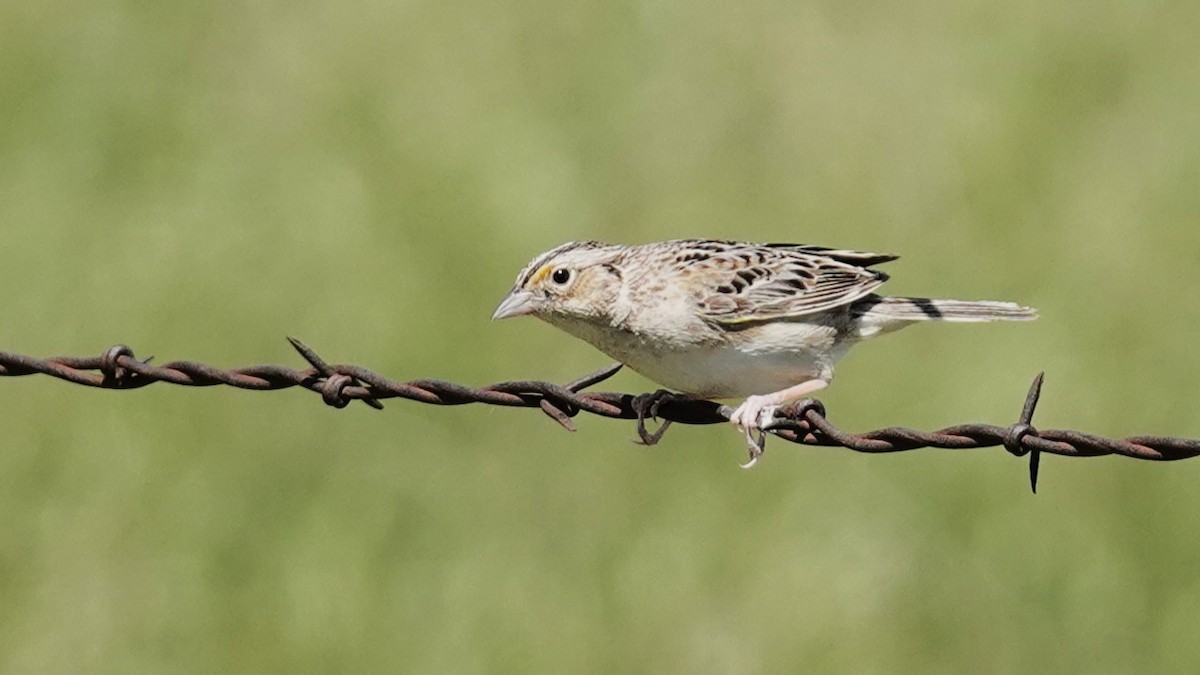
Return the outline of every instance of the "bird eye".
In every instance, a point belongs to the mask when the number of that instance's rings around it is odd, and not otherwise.
[[[551,280],[558,285],[566,285],[571,279],[571,271],[566,268],[558,268],[552,271]]]

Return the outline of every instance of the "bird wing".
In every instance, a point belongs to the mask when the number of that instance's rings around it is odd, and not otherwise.
[[[757,245],[721,242],[721,250],[710,250],[707,257],[694,260],[706,268],[698,277],[704,281],[699,301],[701,315],[707,320],[727,326],[795,318],[830,310],[846,305],[871,293],[888,279],[885,273],[868,269],[869,265],[894,260],[897,256],[787,244]]]
[[[869,267],[899,259],[898,255],[892,254],[869,252],[863,252],[845,249],[836,249],[822,246],[779,243],[765,244],[765,246],[777,249],[788,250],[824,256],[845,263],[861,267]]]

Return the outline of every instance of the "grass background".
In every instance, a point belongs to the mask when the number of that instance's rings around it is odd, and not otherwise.
[[[184,358],[226,366],[299,361],[282,337],[294,333],[333,361],[360,363],[399,379],[437,377],[477,384],[518,377],[565,381],[607,362],[597,351],[532,320],[488,323],[490,313],[528,257],[571,238],[640,242],[688,235],[794,241],[903,253],[887,289],[894,293],[1022,300],[1043,312],[1035,325],[921,326],[855,350],[824,397],[835,420],[850,429],[1014,420],[1031,375],[1047,370],[1046,394],[1035,424],[1110,434],[1200,435],[1197,408],[1200,234],[1200,84],[1195,2],[789,2],[235,2],[101,2],[0,5],[0,349],[32,354],[94,354],[119,341],[161,361]],[[1163,465],[1115,458],[1043,461],[1042,495],[1028,495],[1024,466],[1001,451],[908,453],[882,457],[774,445],[757,470],[740,472],[741,441],[725,428],[678,428],[653,450],[632,445],[633,426],[588,417],[571,436],[535,413],[481,407],[445,409],[395,402],[384,412],[328,409],[309,394],[162,387],[115,394],[31,377],[0,382],[0,670],[7,672],[879,672],[1188,672],[1198,659],[1200,461]],[[625,372],[611,386],[637,392],[653,385]]]

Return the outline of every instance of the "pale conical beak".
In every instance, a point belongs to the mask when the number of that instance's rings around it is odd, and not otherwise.
[[[535,311],[538,307],[538,299],[535,294],[527,290],[518,288],[513,290],[500,304],[492,315],[492,320],[496,320],[529,314]]]

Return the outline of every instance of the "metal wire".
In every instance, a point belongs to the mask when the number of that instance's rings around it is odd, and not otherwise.
[[[341,409],[356,399],[382,410],[381,399],[400,398],[436,405],[486,404],[540,409],[566,429],[575,431],[571,418],[582,411],[605,417],[637,420],[638,437],[648,446],[657,443],[672,423],[709,424],[728,422],[732,410],[727,406],[661,390],[650,394],[582,391],[612,377],[622,366],[616,363],[564,385],[534,380],[507,381],[477,388],[439,380],[394,381],[358,365],[329,364],[298,339],[287,338],[311,366],[303,371],[280,365],[258,365],[226,370],[193,361],[175,361],[157,366],[136,358],[129,347],[115,344],[98,357],[55,357],[43,359],[0,351],[0,377],[41,374],[86,386],[124,391],[162,382],[185,386],[226,386],[254,390],[273,390],[300,387],[320,394],[327,404]],[[808,445],[841,447],[864,453],[887,453],[930,447],[956,450],[1001,447],[1017,457],[1029,456],[1031,488],[1036,492],[1040,453],[1074,457],[1089,457],[1115,454],[1137,459],[1170,461],[1200,456],[1200,440],[1154,435],[1112,439],[1070,430],[1038,430],[1031,423],[1041,391],[1043,374],[1036,375],[1017,421],[1007,427],[971,422],[929,432],[894,426],[862,433],[845,432],[828,420],[823,404],[810,398],[780,409],[767,431],[782,440]],[[658,430],[648,430],[647,420],[662,420]]]

